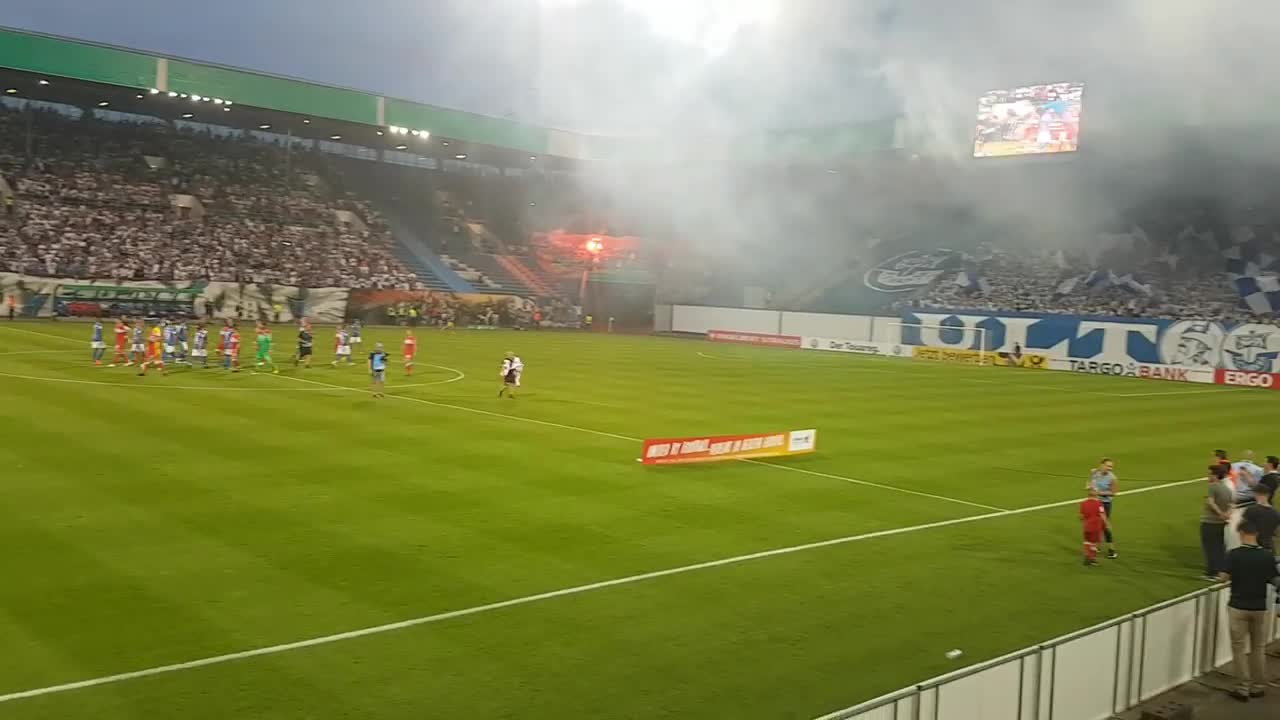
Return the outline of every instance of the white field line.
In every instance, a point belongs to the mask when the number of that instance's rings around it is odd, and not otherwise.
[[[418,403],[505,419],[553,427],[631,442],[640,443],[642,439],[576,426],[551,422],[436,401],[401,395],[387,394],[388,398]],[[894,492],[940,500],[988,510],[1004,510],[997,507],[949,497],[920,492],[868,481],[750,459],[740,459],[741,462],[841,481],[852,484],[878,488]],[[343,389],[360,393],[369,393],[364,389],[340,386],[295,376],[272,376],[285,379],[315,384],[336,389]]]
[[[465,617],[528,604],[666,577],[852,543],[1069,506],[1078,503],[1079,499],[1073,499],[1011,510],[1005,510],[918,525],[871,532],[767,550],[580,585],[511,599],[323,636],[116,674],[0,695],[0,703],[66,692],[262,656],[276,654]],[[1120,492],[1119,495],[1133,495],[1200,482],[1202,477]]]
[[[826,478],[883,489],[891,491],[967,505],[987,510],[1007,512],[1007,509],[959,499],[950,497],[909,490],[898,487],[831,474],[802,468],[771,463],[753,459],[742,459],[741,462],[756,465],[760,465]]]

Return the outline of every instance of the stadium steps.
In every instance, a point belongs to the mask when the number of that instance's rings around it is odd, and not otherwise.
[[[397,216],[388,213],[385,218],[396,244],[396,253],[405,264],[417,274],[424,286],[431,290],[436,290],[460,293],[474,293],[479,291],[474,286],[456,273],[431,250],[425,241]]]
[[[553,294],[550,287],[516,256],[510,255],[498,255],[494,258],[513,276],[528,287],[536,296],[548,296]]]
[[[462,258],[453,257],[448,255],[442,256],[455,272],[475,286],[478,292],[493,294],[526,296],[531,294],[532,290],[517,280],[501,267],[500,263],[491,255],[475,253]]]

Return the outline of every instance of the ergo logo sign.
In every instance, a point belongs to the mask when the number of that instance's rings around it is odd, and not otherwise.
[[[1272,389],[1277,387],[1277,373],[1254,372],[1218,369],[1215,378],[1217,384]]]

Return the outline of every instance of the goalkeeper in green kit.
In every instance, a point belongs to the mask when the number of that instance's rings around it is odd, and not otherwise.
[[[278,369],[275,365],[271,357],[272,335],[270,327],[259,321],[257,329],[257,348],[256,363],[257,367],[262,368],[269,365],[272,373],[278,373]]]

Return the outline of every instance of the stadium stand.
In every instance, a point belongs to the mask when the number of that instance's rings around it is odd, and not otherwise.
[[[35,109],[25,117],[11,107],[0,108],[0,170],[14,194],[14,216],[0,226],[0,262],[4,269],[36,275],[157,280],[247,280],[301,285],[414,289],[426,286],[395,255],[386,225],[366,201],[337,196],[326,183],[325,163],[305,150],[291,151],[287,162],[283,148],[244,137],[233,138],[208,131],[144,121],[107,122],[61,109]],[[180,205],[178,195],[195,199]]]

